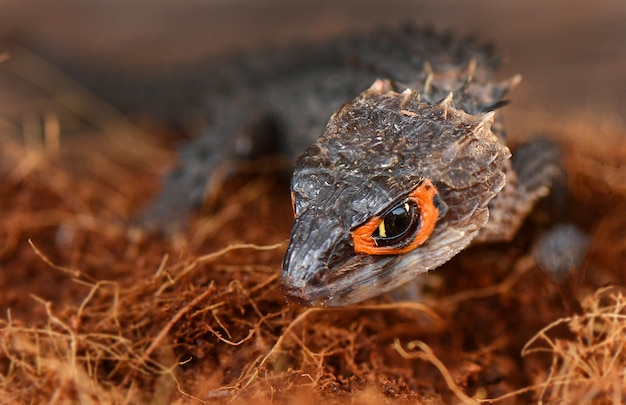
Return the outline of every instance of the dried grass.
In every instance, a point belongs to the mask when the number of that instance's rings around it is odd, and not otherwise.
[[[626,299],[622,288],[610,287],[597,290],[594,294],[584,298],[581,303],[583,310],[582,314],[559,319],[538,332],[536,336],[527,343],[522,351],[523,356],[548,354],[552,359],[548,375],[538,391],[538,402],[553,404],[587,403],[600,404],[622,404],[626,399]],[[566,338],[551,336],[562,325],[566,325],[572,335]]]
[[[158,171],[172,156],[155,146],[139,147],[129,123],[117,127],[108,112],[93,122],[88,145],[80,137],[65,139],[61,120],[52,112],[27,116],[19,127],[4,122],[0,158],[0,211],[4,220],[0,232],[0,279],[3,291],[0,306],[8,315],[0,323],[0,403],[249,403],[431,403],[617,403],[624,402],[625,299],[620,288],[597,288],[607,283],[623,285],[625,241],[624,198],[618,148],[598,150],[583,142],[564,142],[579,220],[593,238],[583,269],[584,278],[551,285],[519,245],[471,249],[426,279],[431,290],[424,303],[394,302],[384,296],[355,307],[336,309],[306,309],[286,303],[279,288],[278,273],[289,230],[290,209],[284,183],[272,172],[241,177],[224,186],[209,215],[193,219],[186,234],[174,240],[164,240],[131,228],[127,223],[156,188]],[[84,111],[98,111],[89,97],[82,97]],[[623,136],[626,131],[612,127],[605,130]],[[577,127],[580,134],[590,134],[589,128]]]

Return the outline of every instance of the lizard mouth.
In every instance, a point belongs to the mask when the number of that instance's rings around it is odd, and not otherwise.
[[[312,248],[300,250],[288,252],[283,265],[282,284],[282,290],[287,299],[300,305],[320,307],[332,307],[353,304],[380,294],[393,288],[400,278],[393,276],[399,256],[375,256],[356,254],[349,252],[322,262]],[[326,261],[330,261],[330,265],[326,265]]]
[[[297,304],[307,306],[327,306],[326,302],[331,295],[331,290],[327,281],[329,270],[327,266],[320,266],[316,271],[312,272],[308,269],[305,269],[300,266],[290,266],[287,257],[283,266],[282,283],[282,288],[284,296],[289,300]]]
[[[300,305],[312,307],[330,307],[341,306],[352,303],[351,301],[346,301],[346,297],[351,296],[350,289],[342,291],[336,291],[326,286],[318,286],[314,287],[310,285],[305,286],[289,285],[283,281],[282,289],[285,297],[289,300]],[[356,302],[361,300],[359,299],[353,301]]]
[[[326,292],[320,294],[313,293],[313,295],[309,289],[302,287],[285,285],[283,282],[282,290],[285,297],[290,301],[303,306],[308,306],[321,307],[328,306],[323,298],[329,294]]]
[[[315,277],[304,282],[283,276],[283,284],[282,288],[285,295],[291,301],[301,305],[319,307],[332,307],[343,306],[357,303],[398,287],[408,280],[398,276],[395,271],[398,267],[398,263],[401,259],[397,256],[382,257],[378,256],[375,260],[372,256],[356,255],[345,264],[331,273],[317,272]]]

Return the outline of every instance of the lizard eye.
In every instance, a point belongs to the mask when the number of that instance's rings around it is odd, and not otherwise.
[[[407,236],[415,232],[420,225],[420,217],[419,210],[415,201],[409,199],[391,208],[382,218],[377,228],[371,236],[377,246],[393,246],[399,243]]]
[[[373,216],[364,223],[351,231],[355,252],[373,255],[381,255],[400,254],[408,252],[423,244],[431,235],[435,227],[436,221],[446,213],[446,205],[440,198],[435,186],[429,180],[425,180],[410,192],[407,198],[393,205],[379,215]]]

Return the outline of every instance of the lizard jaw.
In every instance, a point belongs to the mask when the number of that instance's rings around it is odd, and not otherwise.
[[[308,266],[300,265],[292,259],[299,256],[298,252],[288,251],[283,265],[282,286],[285,296],[291,301],[301,305],[323,307],[334,307],[354,304],[393,290],[403,285],[447,261],[467,246],[478,231],[477,227],[471,226],[466,229],[444,232],[435,237],[431,245],[403,255],[375,256],[360,254],[354,254],[342,264],[330,268],[320,260],[316,260],[316,253],[308,251]],[[437,249],[438,244],[446,244],[447,249]]]
[[[282,287],[284,294],[290,301],[307,306],[330,307],[343,306],[356,303],[392,290],[437,266],[448,259],[448,255],[436,247],[441,243],[455,244],[446,232],[435,238],[435,243],[431,245],[427,242],[423,247],[407,254],[393,255],[372,255],[355,253],[349,238],[349,228],[338,222],[321,224],[314,219],[322,214],[308,212],[297,218],[294,224],[291,241],[282,265]],[[441,240],[446,234],[449,240]],[[460,238],[460,234],[452,239]]]

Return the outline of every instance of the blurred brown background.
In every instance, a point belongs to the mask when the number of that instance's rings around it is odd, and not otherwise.
[[[519,120],[532,120],[526,112],[539,112],[541,116],[568,118],[584,111],[598,112],[622,122],[626,117],[626,1],[606,0],[593,1],[567,0],[544,2],[510,1],[426,1],[422,0],[356,1],[216,0],[211,1],[191,0],[173,2],[144,0],[103,2],[71,0],[48,2],[4,0],[0,6],[0,39],[13,38],[34,40],[67,54],[73,55],[99,65],[121,67],[141,70],[174,63],[193,64],[195,60],[210,55],[283,44],[301,40],[314,40],[347,31],[363,31],[370,27],[409,21],[443,30],[475,35],[495,43],[505,56],[502,78],[521,72],[524,78],[523,84],[512,96],[514,102],[509,112]],[[5,82],[0,77],[0,113],[6,108],[16,108],[20,96],[2,87]]]

